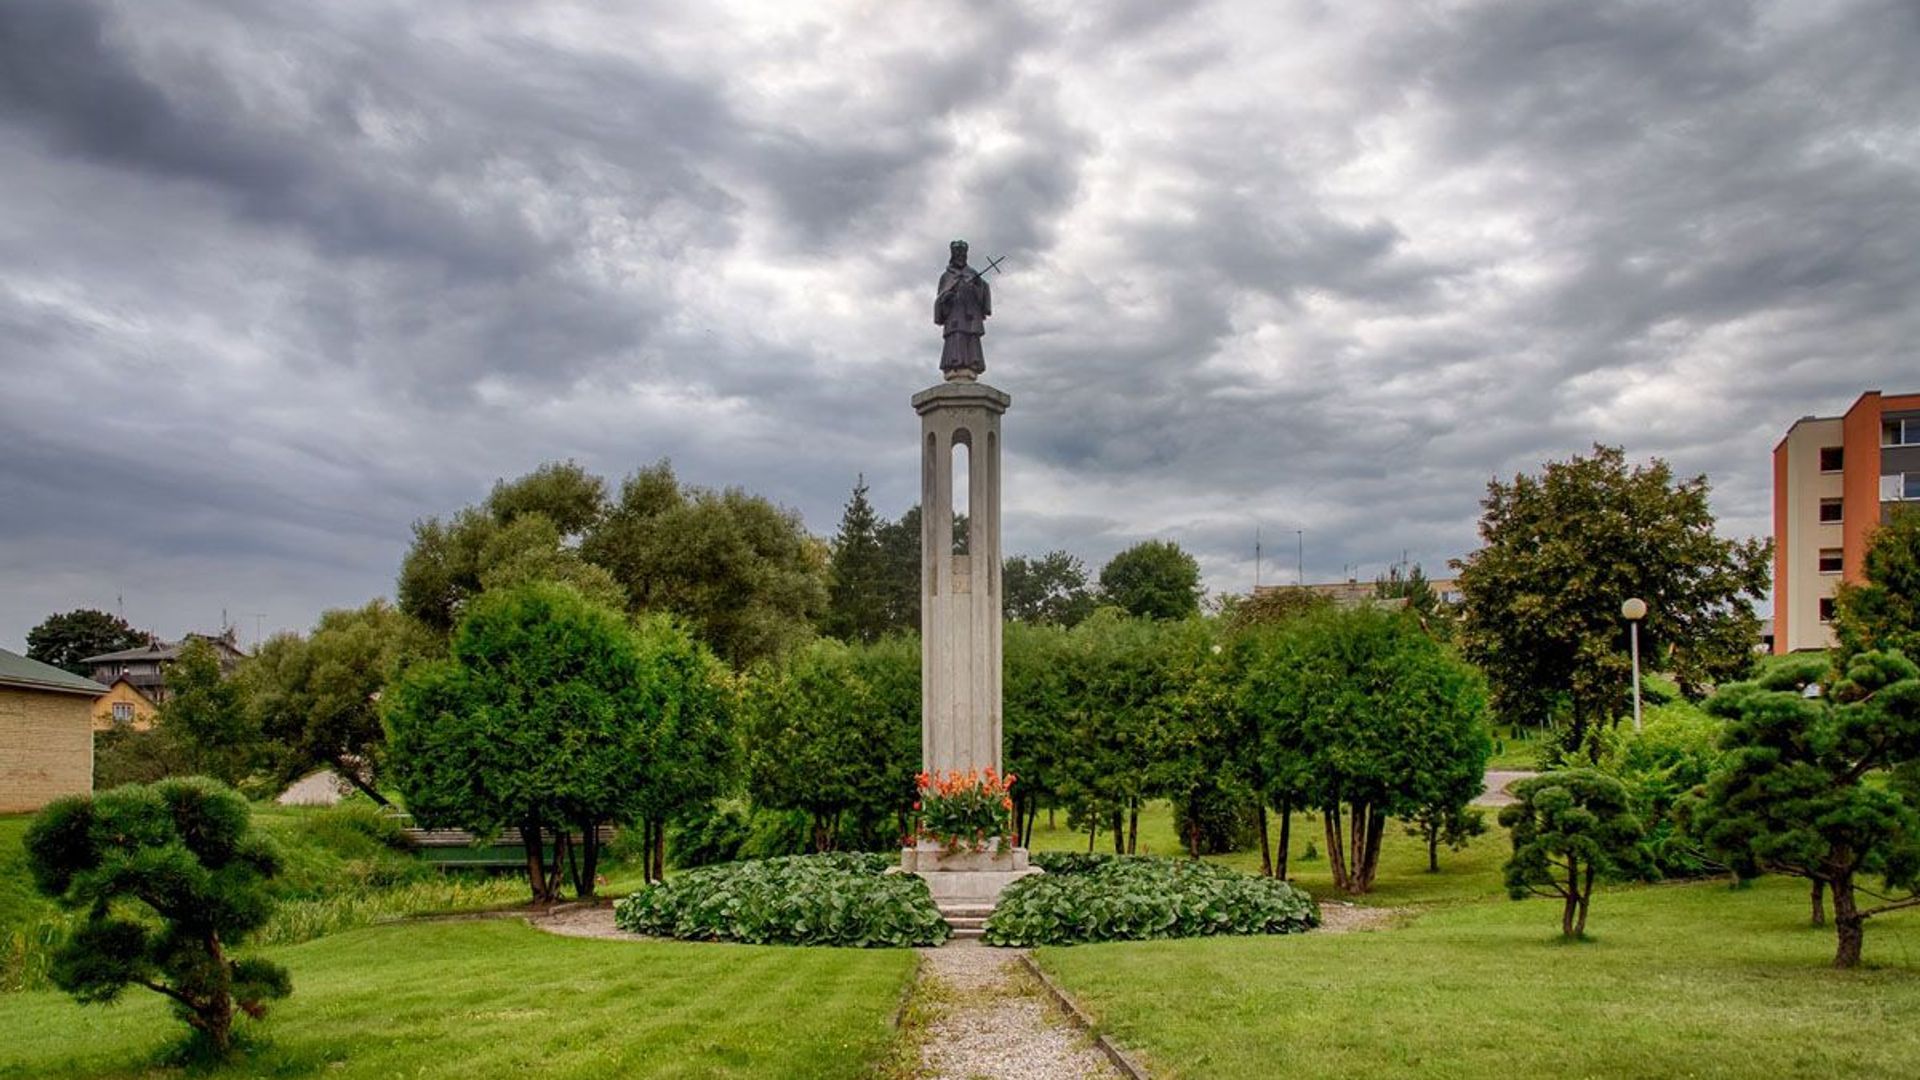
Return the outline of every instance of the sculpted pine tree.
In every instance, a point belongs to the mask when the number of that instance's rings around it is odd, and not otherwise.
[[[1555,695],[1564,693],[1571,712],[1566,748],[1597,751],[1589,732],[1618,718],[1628,701],[1630,666],[1621,602],[1637,596],[1649,606],[1639,634],[1643,663],[1670,672],[1689,696],[1746,672],[1759,624],[1749,601],[1763,597],[1770,583],[1770,541],[1723,539],[1715,534],[1705,476],[1677,482],[1664,461],[1629,467],[1620,448],[1596,446],[1590,456],[1548,463],[1539,474],[1490,483],[1480,526],[1484,547],[1455,564],[1464,598],[1460,637],[1464,652],[1490,679],[1495,712],[1506,723],[1538,724],[1550,715]]]
[[[1632,812],[1627,791],[1619,781],[1596,770],[1574,769],[1548,773],[1513,784],[1508,790],[1518,801],[1502,809],[1499,822],[1511,830],[1513,856],[1505,866],[1506,886],[1514,900],[1533,895],[1557,896],[1563,900],[1562,935],[1569,940],[1583,937],[1595,883],[1636,873],[1643,867],[1641,822]]]
[[[291,992],[286,969],[260,958],[236,958],[231,951],[268,919],[273,901],[267,884],[279,868],[271,848],[251,827],[248,804],[235,792],[203,777],[121,787],[90,797],[69,797],[49,805],[33,820],[23,841],[35,887],[67,910],[83,913],[77,926],[53,956],[53,982],[83,1002],[114,1002],[129,985],[163,994],[217,1057],[231,1048],[235,1008],[258,1020],[269,1003]]]
[[[1725,762],[1701,793],[1678,807],[1683,826],[1747,878],[1766,871],[1801,877],[1831,892],[1837,943],[1834,966],[1845,968],[1859,964],[1867,919],[1920,904],[1920,697],[1920,668],[1898,654],[1868,652],[1852,657],[1840,678],[1814,697],[1808,690],[1824,674],[1817,658],[1773,669],[1757,682],[1733,685],[1707,701],[1709,711],[1727,720]],[[1863,906],[1862,893],[1877,901]]]

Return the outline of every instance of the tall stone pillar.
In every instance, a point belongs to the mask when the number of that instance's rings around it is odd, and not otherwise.
[[[1001,417],[1012,401],[1008,394],[965,376],[916,393],[911,402],[922,419],[922,559],[923,767],[931,772],[1002,767],[1002,564],[1000,527]],[[953,554],[955,446],[967,446],[968,517],[965,554]]]

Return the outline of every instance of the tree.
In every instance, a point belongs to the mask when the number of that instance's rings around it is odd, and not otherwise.
[[[433,517],[414,523],[414,540],[404,558],[396,588],[400,611],[441,634],[450,633],[470,600],[488,588],[506,588],[537,581],[564,582],[599,603],[625,607],[626,595],[606,569],[586,561],[552,520],[525,505],[525,498],[515,496],[500,498],[512,516],[504,520],[485,508],[467,507],[445,521]],[[520,491],[509,484],[507,492]]]
[[[1004,761],[1007,771],[1019,778],[1012,791],[1022,822],[1020,844],[1030,844],[1039,807],[1060,805],[1061,781],[1074,755],[1067,692],[1067,631],[1054,625],[1013,622],[1006,626],[1003,641],[1003,705]]]
[[[868,489],[862,478],[857,481],[843,513],[839,531],[833,542],[829,570],[830,583],[826,611],[822,623],[823,632],[846,641],[873,642],[889,629],[884,589],[885,557],[879,537],[880,522],[867,498]]]
[[[1478,675],[1420,629],[1409,613],[1365,607],[1316,611],[1258,633],[1250,642],[1237,703],[1258,736],[1245,739],[1245,752],[1261,754],[1260,771],[1269,787],[1290,792],[1322,813],[1334,886],[1356,896],[1372,889],[1387,818],[1411,816],[1425,806],[1446,808],[1461,789],[1435,789],[1432,777],[1480,773],[1491,748],[1484,721],[1485,695]]]
[[[1089,587],[1085,568],[1079,559],[1062,550],[1056,550],[1035,558],[1016,555],[1004,561],[1002,578],[1005,616],[1011,622],[1046,623],[1072,628],[1091,614],[1097,604]]]
[[[283,780],[318,766],[328,766],[376,802],[386,804],[377,782],[386,742],[378,705],[382,688],[408,664],[434,651],[429,632],[383,600],[375,600],[361,608],[325,611],[309,638],[280,633],[263,644],[235,676],[253,723],[277,751]]]
[[[1758,681],[1727,686],[1707,702],[1708,711],[1729,721],[1722,743],[1727,757],[1703,790],[1677,808],[1683,827],[1720,855],[1744,878],[1771,871],[1810,880],[1817,901],[1821,887],[1831,891],[1837,943],[1834,966],[1849,969],[1860,962],[1866,921],[1875,916],[1920,905],[1920,705],[1920,668],[1897,653],[1868,652],[1855,655],[1824,694],[1810,690],[1823,675],[1821,662],[1812,658],[1771,668]],[[1879,903],[1863,907],[1858,896],[1863,891]],[[1863,883],[1874,876],[1881,880],[1876,888]]]
[[[120,617],[93,609],[77,609],[69,612],[53,614],[29,631],[26,638],[28,657],[82,676],[91,675],[90,669],[81,662],[84,658],[145,645],[151,637],[137,630]]]
[[[1101,570],[1099,580],[1104,599],[1133,615],[1158,619],[1177,619],[1199,615],[1202,589],[1197,561],[1174,542],[1152,540],[1142,542],[1115,555]]]
[[[1640,843],[1643,827],[1632,811],[1625,786],[1598,770],[1575,769],[1551,772],[1515,783],[1508,790],[1518,801],[1502,809],[1499,822],[1511,830],[1513,855],[1503,868],[1510,896],[1518,900],[1530,895],[1558,896],[1563,899],[1562,934],[1567,939],[1583,938],[1595,881],[1637,873],[1644,858]]]
[[[61,798],[40,812],[26,831],[24,845],[35,888],[67,910],[86,913],[53,955],[52,981],[82,1002],[111,1003],[129,986],[142,986],[165,996],[216,1057],[230,1050],[235,1006],[256,1020],[265,1014],[268,1002],[291,992],[286,969],[261,958],[235,958],[230,952],[268,919],[273,901],[268,882],[277,873],[278,863],[265,839],[252,829],[247,802],[231,790],[201,777],[125,786],[95,795]]]
[[[1062,717],[1068,750],[1060,762],[1054,782],[1073,824],[1088,827],[1090,847],[1101,823],[1110,827],[1116,855],[1138,852],[1138,813],[1145,801],[1159,793],[1159,765],[1177,703],[1171,700],[1184,687],[1168,652],[1178,644],[1181,627],[1167,627],[1108,608],[1097,612],[1068,633],[1058,659],[1063,668]]]
[[[1872,650],[1901,652],[1908,658],[1920,663],[1920,510],[1903,507],[1873,531],[1863,562],[1862,582],[1841,584],[1837,593],[1833,626],[1839,647],[1838,663],[1843,670],[1853,656]]]
[[[238,685],[223,672],[218,651],[205,638],[190,637],[166,671],[167,697],[158,710],[157,728],[180,749],[192,771],[235,784],[258,766],[263,752],[259,729],[252,721]]]
[[[655,615],[643,618],[634,632],[643,668],[642,684],[650,705],[645,712],[646,778],[629,791],[631,801],[619,816],[642,823],[646,843],[648,880],[662,880],[666,866],[666,823],[693,807],[709,803],[736,783],[739,769],[738,745],[734,723],[735,701],[729,673],[708,648],[683,630],[671,616]],[[591,872],[579,884],[591,890]]]
[[[744,699],[748,740],[748,789],[757,806],[806,812],[812,827],[811,849],[818,853],[839,848],[844,820],[865,808],[892,805],[897,812],[913,794],[900,783],[903,766],[908,778],[918,759],[917,709],[913,727],[913,754],[901,762],[898,714],[861,674],[853,648],[830,640],[817,640],[792,652],[783,662],[762,664],[748,677]]]
[[[1665,461],[1629,467],[1620,448],[1596,446],[1591,456],[1547,463],[1540,475],[1490,482],[1480,526],[1484,547],[1455,564],[1464,598],[1460,636],[1465,654],[1488,675],[1496,713],[1504,723],[1541,723],[1561,693],[1572,710],[1566,748],[1597,752],[1589,733],[1616,720],[1628,699],[1629,661],[1621,602],[1637,596],[1649,605],[1640,630],[1643,661],[1668,671],[1691,697],[1748,669],[1759,626],[1747,598],[1760,598],[1769,586],[1771,543],[1763,540],[1726,540],[1715,535],[1705,476],[1676,482]]]
[[[680,485],[666,461],[635,473],[623,483],[619,499],[581,546],[583,556],[608,570],[627,594],[629,610],[671,612],[736,670],[783,653],[805,639],[827,602],[828,554],[825,546],[808,534],[797,514],[735,487],[721,491]]]
[[[591,602],[566,585],[539,582],[475,597],[455,631],[448,659],[414,664],[392,688],[385,712],[391,776],[414,817],[427,826],[455,826],[484,836],[517,827],[525,850],[529,885],[536,904],[558,898],[561,878],[545,866],[544,833],[580,832],[585,862],[574,882],[581,896],[592,895],[600,824],[629,818],[651,779],[672,784],[673,778],[654,773],[665,756],[657,743],[666,724],[663,713],[675,694],[663,690],[637,639],[617,612]]]
[[[921,628],[920,596],[922,584],[921,533],[922,525],[920,507],[916,504],[903,513],[896,522],[882,522],[875,531],[880,552],[880,574],[876,587],[883,614],[882,621],[887,630],[917,634]]]
[[[497,480],[485,503],[486,510],[495,521],[507,526],[525,515],[537,514],[553,525],[566,539],[576,540],[590,531],[600,520],[606,508],[606,483],[569,459],[565,462],[548,462],[514,481]]]
[[[1403,572],[1399,565],[1391,566],[1388,572],[1377,577],[1374,584],[1374,596],[1379,599],[1404,599],[1406,607],[1417,615],[1423,626],[1433,633],[1444,638],[1450,635],[1452,619],[1451,612],[1445,610],[1439,594],[1434,591],[1420,564],[1415,562]]]

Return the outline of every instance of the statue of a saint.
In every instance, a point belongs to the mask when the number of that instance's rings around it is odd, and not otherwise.
[[[967,265],[968,245],[964,240],[954,240],[950,246],[950,262],[940,278],[934,308],[934,321],[943,326],[944,344],[940,366],[947,380],[972,379],[984,373],[985,365],[981,342],[984,331],[984,320],[991,315],[990,287],[980,273]]]

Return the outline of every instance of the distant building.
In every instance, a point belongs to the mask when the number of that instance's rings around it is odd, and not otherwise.
[[[166,701],[165,671],[178,657],[188,641],[203,640],[213,646],[219,656],[223,672],[230,673],[248,655],[237,646],[235,630],[229,629],[220,635],[190,633],[179,641],[168,643],[156,640],[148,645],[85,658],[81,662],[89,667],[91,679],[103,686],[123,687],[131,693],[118,690],[106,705],[109,724],[125,715],[127,723],[143,718],[150,724],[153,709]]]
[[[1350,578],[1344,582],[1309,584],[1303,587],[1308,591],[1327,598],[1342,607],[1353,607],[1377,601],[1377,583]],[[1427,583],[1437,599],[1443,603],[1454,604],[1461,602],[1462,596],[1457,581],[1450,578],[1427,579]],[[1297,585],[1275,585],[1256,587],[1255,595],[1266,595],[1275,592],[1303,588]]]
[[[117,727],[129,727],[136,730],[150,730],[157,713],[157,702],[124,675],[114,679],[94,705],[93,725],[96,731]]]
[[[36,811],[58,797],[91,793],[93,762],[92,703],[105,690],[91,679],[0,649],[0,813]]]
[[[1804,417],[1793,424],[1773,452],[1775,561],[1774,566],[1773,652],[1780,653],[1832,647],[1834,640],[1830,627],[1836,590],[1840,581],[1860,582],[1870,534],[1900,503],[1920,503],[1920,394],[1889,396],[1873,390],[1861,395],[1840,417]]]

